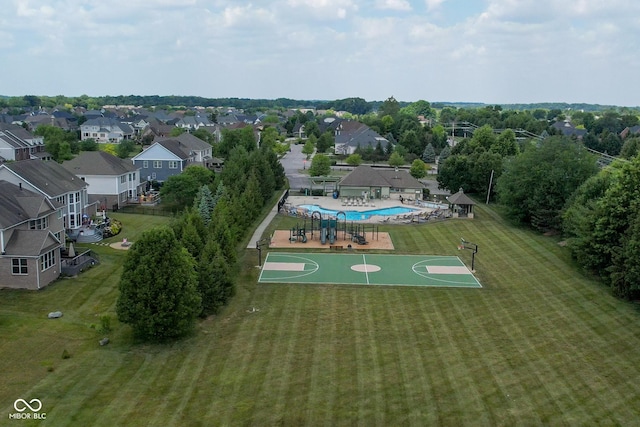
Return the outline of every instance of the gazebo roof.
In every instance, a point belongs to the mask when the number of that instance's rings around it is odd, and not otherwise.
[[[464,193],[462,188],[460,188],[458,192],[448,197],[447,198],[448,201],[453,204],[460,205],[475,205],[476,203],[466,195]]]

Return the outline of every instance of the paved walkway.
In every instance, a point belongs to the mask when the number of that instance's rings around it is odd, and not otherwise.
[[[278,212],[278,203],[287,190],[284,190],[269,213],[262,222],[256,229],[248,244],[247,249],[256,249],[256,242],[261,239],[264,232],[272,220],[274,219]]]

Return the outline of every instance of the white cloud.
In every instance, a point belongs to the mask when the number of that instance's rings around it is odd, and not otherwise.
[[[406,0],[377,0],[375,6],[378,9],[386,10],[407,11],[411,11],[412,9],[411,4]]]
[[[427,7],[427,10],[430,11],[440,8],[441,6],[446,0],[425,0],[425,3]]]
[[[345,19],[350,12],[355,12],[358,10],[358,6],[354,0],[287,0],[287,4],[289,7],[301,9],[313,14],[313,17],[317,19],[333,19],[337,18],[341,19]]]
[[[29,93],[53,94],[180,93],[207,96],[285,97],[332,99],[358,95],[367,99],[385,99],[392,94],[398,99],[461,100],[495,103],[584,99],[607,104],[606,98],[625,100],[625,105],[638,102],[624,82],[634,81],[639,59],[634,57],[640,37],[640,2],[628,0],[486,0],[471,11],[463,2],[424,0],[424,8],[409,0],[157,0],[13,0],[0,15],[0,54],[4,58],[0,94]],[[316,76],[310,85],[309,76]]]

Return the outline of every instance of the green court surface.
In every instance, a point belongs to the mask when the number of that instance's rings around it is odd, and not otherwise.
[[[269,252],[264,262],[259,279],[260,283],[338,284],[365,285],[447,287],[470,288],[481,288],[480,283],[471,272],[457,256],[415,255],[352,254],[298,253]]]

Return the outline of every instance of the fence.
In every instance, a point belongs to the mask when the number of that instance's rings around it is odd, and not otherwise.
[[[170,217],[179,214],[179,211],[175,211],[156,206],[132,205],[127,205],[119,207],[115,212],[119,212],[123,213],[136,214],[158,216],[165,216]]]

